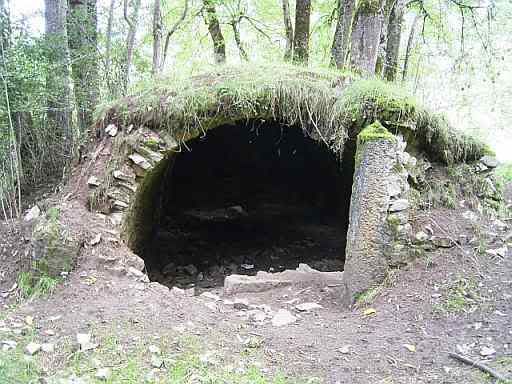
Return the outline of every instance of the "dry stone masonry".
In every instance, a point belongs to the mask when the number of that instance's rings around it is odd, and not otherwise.
[[[350,209],[350,222],[348,231],[344,279],[346,304],[352,304],[360,294],[380,283],[384,280],[387,270],[390,266],[399,262],[405,257],[410,229],[408,218],[409,201],[407,195],[409,188],[407,181],[408,173],[406,167],[415,162],[405,151],[405,143],[401,137],[394,136],[379,123],[375,122],[363,130],[358,136],[356,156],[356,164]]]

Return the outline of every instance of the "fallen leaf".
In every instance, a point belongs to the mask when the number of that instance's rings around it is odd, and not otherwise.
[[[415,345],[409,344],[403,344],[403,345],[408,351],[412,352],[416,352],[416,348]]]
[[[373,308],[369,308],[367,309],[362,313],[366,316],[376,315],[377,311]]]

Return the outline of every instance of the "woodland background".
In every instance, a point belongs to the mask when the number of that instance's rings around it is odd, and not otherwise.
[[[18,216],[24,207],[24,196],[43,185],[63,181],[94,135],[92,124],[97,106],[123,96],[160,77],[183,77],[211,70],[223,65],[256,65],[263,62],[278,66],[286,62],[318,68],[324,67],[398,83],[431,109],[446,114],[454,126],[486,141],[495,149],[501,162],[512,161],[512,112],[510,108],[512,95],[512,1],[506,0],[162,0],[0,0],[0,78],[2,90],[0,97],[0,216],[10,218]],[[512,166],[503,171],[512,175]]]

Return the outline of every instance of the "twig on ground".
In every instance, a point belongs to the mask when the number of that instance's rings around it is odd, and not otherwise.
[[[458,354],[451,352],[450,351],[449,356],[454,359],[469,365],[477,368],[486,373],[487,373],[498,380],[505,382],[509,382],[507,377],[491,368],[483,364]]]

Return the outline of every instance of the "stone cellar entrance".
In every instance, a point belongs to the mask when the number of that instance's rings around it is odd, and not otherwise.
[[[276,272],[296,268],[301,262],[321,271],[342,271],[344,267],[346,239],[354,166],[354,146],[347,145],[342,160],[324,142],[307,136],[300,127],[281,125],[274,121],[251,120],[217,127],[203,136],[188,141],[181,151],[167,157],[159,173],[159,178],[150,189],[157,204],[154,208],[148,233],[137,245],[138,254],[144,259],[150,280],[169,286],[207,288],[222,286],[225,276],[232,274],[254,275],[259,271]]]

